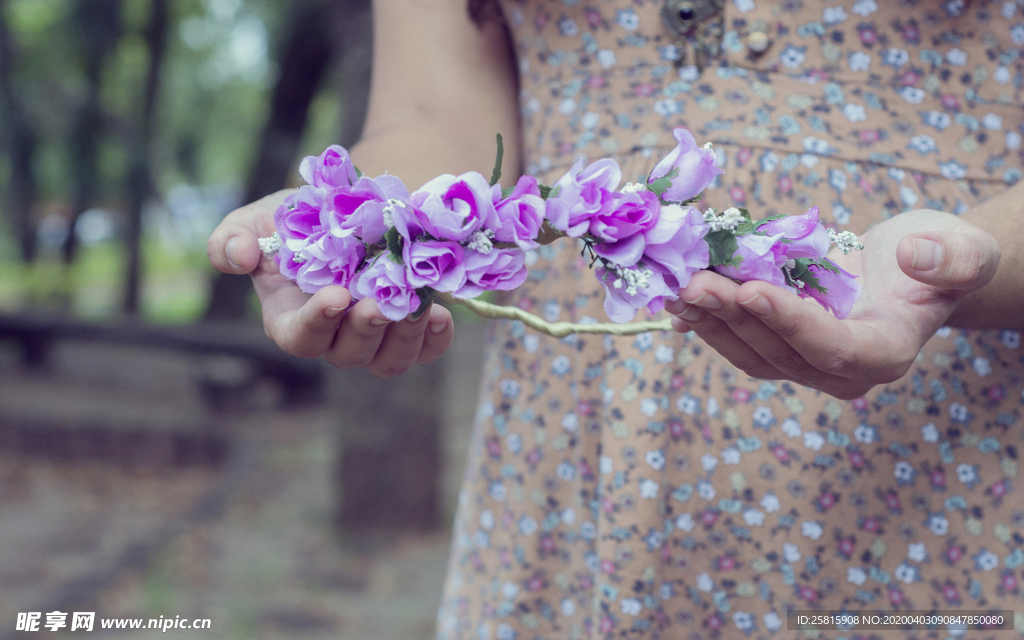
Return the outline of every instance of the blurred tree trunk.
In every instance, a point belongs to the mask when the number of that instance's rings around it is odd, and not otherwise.
[[[281,50],[277,81],[271,99],[270,111],[244,198],[244,202],[252,202],[287,186],[289,173],[297,156],[311,103],[325,76],[334,52],[333,39],[325,15],[328,10],[326,2],[318,0],[293,2],[288,36]],[[244,317],[251,286],[248,276],[220,274],[213,279],[210,301],[205,315],[206,319],[236,319]]]
[[[320,84],[326,76],[332,55],[340,56],[341,80],[344,97],[344,116],[339,143],[351,147],[361,136],[367,108],[372,38],[370,0],[350,0],[346,2],[328,2],[314,0],[294,3],[292,31],[281,54],[280,78],[275,88],[270,114],[244,202],[250,202],[286,187],[297,157],[310,106]],[[237,319],[246,316],[248,298],[252,290],[249,277],[219,274],[213,280],[210,302],[206,314],[206,319]]]
[[[150,150],[156,107],[160,90],[163,61],[165,56],[169,23],[168,0],[152,0],[146,38],[149,57],[138,130],[132,140],[130,153],[132,158],[127,187],[128,201],[128,228],[127,239],[129,256],[124,298],[124,312],[134,315],[138,311],[142,265],[141,261],[142,215],[145,202],[153,191]]]
[[[34,167],[34,161],[37,141],[36,136],[27,118],[14,85],[14,75],[16,47],[5,20],[6,0],[0,0],[0,102],[6,115],[4,131],[0,132],[4,136],[11,167],[7,204],[9,208],[11,229],[16,235],[22,260],[27,263],[33,262],[36,253],[35,230],[33,211],[37,197],[37,183]]]
[[[77,251],[77,239],[73,229],[78,217],[95,204],[98,179],[97,155],[99,139],[102,127],[102,113],[100,95],[103,68],[108,54],[115,48],[121,33],[121,0],[76,0],[72,14],[71,23],[74,27],[85,58],[86,95],[78,110],[72,132],[70,144],[74,187],[70,231],[64,244],[62,254],[66,264],[73,261]]]

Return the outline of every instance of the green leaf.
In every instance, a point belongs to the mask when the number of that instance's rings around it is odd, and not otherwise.
[[[827,294],[827,288],[821,285],[820,281],[808,267],[812,264],[820,266],[815,260],[808,258],[799,258],[795,260],[796,265],[790,272],[792,279],[802,281],[806,288],[812,288],[824,295]]]
[[[498,183],[501,177],[503,157],[504,152],[502,135],[499,132],[496,136],[497,146],[497,150],[495,164],[489,184],[492,186]]]
[[[771,216],[766,217],[755,222],[755,227],[759,228],[762,225],[772,221],[787,217],[788,214],[776,214]]]
[[[353,167],[358,177],[360,178],[364,176],[364,174],[357,166],[353,165]]]
[[[648,184],[648,188],[660,197],[667,189],[671,187],[671,180],[679,175],[679,171],[678,167],[674,167],[669,173],[653,182]]]
[[[839,274],[840,272],[839,267],[827,258],[822,258],[815,263],[822,268],[827,270],[835,274]]]
[[[413,320],[417,319],[423,315],[428,309],[434,298],[436,291],[428,287],[422,287],[415,290],[415,292],[422,302],[419,307],[412,315]]]
[[[744,208],[738,208],[738,210],[743,217],[747,221],[751,221],[752,223],[752,219],[748,209]]]
[[[514,186],[510,186],[502,189],[502,198],[506,198],[508,197],[514,192],[515,188]]]
[[[401,259],[403,246],[403,239],[396,228],[392,226],[385,234],[385,238],[388,250],[397,262],[401,263]]]
[[[557,197],[560,190],[560,186],[556,185],[554,187],[543,185],[538,185],[540,193],[540,197],[545,200],[550,198]]]
[[[738,266],[739,262],[734,261],[734,255],[738,249],[738,245],[735,234],[727,230],[713,232],[708,234],[705,239],[708,243],[710,251],[710,266],[713,267],[727,265]]]

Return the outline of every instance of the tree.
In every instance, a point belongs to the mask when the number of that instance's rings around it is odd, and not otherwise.
[[[150,149],[154,126],[154,119],[161,81],[161,71],[166,50],[169,19],[168,14],[168,0],[152,0],[146,38],[149,59],[145,82],[138,130],[130,142],[131,166],[129,170],[127,189],[128,201],[128,227],[127,240],[129,255],[125,286],[124,311],[129,314],[135,314],[138,310],[141,276],[141,232],[142,214],[145,203],[152,191],[152,175],[150,163]]]

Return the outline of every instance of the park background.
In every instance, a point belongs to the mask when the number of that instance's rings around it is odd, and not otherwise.
[[[366,0],[0,0],[0,640],[14,637],[17,612],[95,611],[98,618],[211,618],[213,630],[169,632],[166,637],[430,639],[447,560],[450,531],[475,410],[485,323],[458,314],[454,347],[441,361],[390,381],[285,356],[264,336],[249,278],[216,274],[205,257],[206,237],[232,208],[296,183],[300,157],[358,139],[364,121],[371,60],[371,10]],[[147,638],[154,631],[97,631],[92,637]]]

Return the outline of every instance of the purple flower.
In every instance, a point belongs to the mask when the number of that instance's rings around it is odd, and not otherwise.
[[[526,281],[528,271],[525,265],[525,252],[514,249],[494,249],[485,254],[470,250],[465,253],[465,266],[467,281],[453,296],[460,298],[471,298],[481,295],[484,291],[511,290],[516,289]]]
[[[604,268],[596,268],[595,274],[606,292],[604,303],[605,312],[612,321],[620,323],[632,321],[639,309],[647,306],[651,313],[656,313],[664,307],[664,298],[677,299],[678,293],[668,288],[661,273],[651,270],[647,270],[646,286],[637,287],[632,292],[618,273]]]
[[[738,249],[733,255],[740,260],[739,266],[724,265],[715,267],[716,272],[743,282],[754,280],[759,280],[771,283],[781,287],[787,287],[782,268],[787,261],[786,246],[782,241],[783,234],[768,236],[750,234],[737,237]]]
[[[338,145],[332,145],[318,156],[309,156],[303,159],[299,169],[301,177],[310,185],[318,188],[331,189],[350,186],[357,180],[358,175],[346,149]]]
[[[819,284],[826,289],[826,293],[822,293],[811,287],[806,286],[798,291],[799,295],[806,298],[813,298],[825,308],[831,310],[836,318],[843,319],[847,318],[853,306],[859,298],[862,292],[862,286],[855,280],[856,276],[847,272],[837,265],[832,264],[838,269],[837,273],[816,264],[809,264],[808,269],[818,280]]]
[[[546,201],[546,215],[552,226],[572,237],[579,237],[588,231],[591,217],[609,205],[621,180],[621,169],[614,160],[605,158],[597,161],[583,169],[583,159],[579,160],[552,188],[552,193]]]
[[[466,269],[463,263],[464,253],[462,246],[455,242],[432,240],[415,242],[406,242],[403,248],[403,258],[406,268],[406,276],[410,285],[416,288],[423,287],[431,287],[437,291],[450,292],[460,288],[466,281]]]
[[[607,243],[617,242],[641,234],[654,227],[658,220],[661,204],[657,195],[649,191],[636,191],[629,193],[614,193],[610,199],[611,206],[600,209],[590,218],[589,231],[595,238]]]
[[[462,242],[481,229],[493,229],[499,225],[488,181],[480,173],[470,172],[459,176],[443,175],[427,183],[410,196],[413,207],[394,211],[394,224],[406,241],[413,241],[421,235],[426,234],[438,239]]]
[[[385,225],[385,209],[389,207],[396,210],[402,207],[409,207],[410,196],[406,188],[399,178],[389,175],[383,175],[376,178],[361,177],[354,185],[338,188],[327,198],[331,206],[325,216],[333,234],[340,237],[353,235],[367,244],[375,244],[382,239],[387,229]],[[396,203],[389,205],[389,201]]]
[[[496,241],[514,243],[525,251],[539,246],[536,240],[545,219],[545,203],[540,194],[536,179],[532,176],[524,175],[519,180],[513,192],[507,198],[502,198],[500,185],[492,186],[492,195],[497,213],[498,227],[494,229]]]
[[[671,183],[670,187],[661,194],[661,198],[670,202],[681,202],[689,200],[696,196],[709,186],[716,176],[724,172],[716,164],[716,156],[712,150],[698,147],[693,135],[685,128],[677,128],[672,131],[679,144],[655,166],[648,179],[648,183],[652,183],[661,178],[668,176]]]
[[[830,243],[827,230],[819,222],[819,207],[814,207],[804,214],[796,216],[786,216],[763,224],[758,227],[758,231],[770,235],[783,234],[786,240],[787,257],[792,259],[799,258],[807,258],[818,259],[824,257],[830,248]]]
[[[673,293],[687,286],[694,272],[708,268],[710,256],[708,244],[704,239],[709,230],[699,210],[693,207],[684,208],[677,205],[662,206],[656,226],[645,234],[646,246],[642,260],[650,268],[663,274],[666,285]]]
[[[367,251],[362,242],[353,237],[339,238],[326,232],[318,240],[307,245],[301,252],[306,261],[299,265],[295,279],[301,290],[311,295],[324,287],[333,285],[349,287],[363,262]]]
[[[393,321],[399,321],[420,308],[421,301],[414,288],[406,281],[406,268],[394,260],[390,253],[382,252],[376,256],[372,264],[358,275],[354,287],[360,297],[374,299],[383,315]]]
[[[322,229],[321,214],[325,200],[323,191],[312,187],[304,186],[285,200],[275,213],[274,219],[276,229],[284,239],[298,239],[305,240]]]

